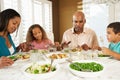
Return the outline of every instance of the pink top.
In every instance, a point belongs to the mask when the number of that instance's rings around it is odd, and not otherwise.
[[[31,49],[48,49],[49,45],[53,45],[51,40],[44,40],[39,43],[38,44],[35,40],[30,44],[34,47]]]

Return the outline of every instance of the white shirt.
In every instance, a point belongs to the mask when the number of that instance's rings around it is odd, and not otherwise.
[[[63,36],[62,43],[64,42],[68,42],[71,41],[71,44],[70,42],[69,47],[74,48],[78,46],[80,46],[84,44],[87,44],[89,47],[93,48],[95,46],[99,46],[98,42],[97,37],[94,31],[89,28],[85,27],[84,26],[84,31],[82,33],[78,34],[74,33],[74,28],[71,28],[64,32]]]
[[[12,56],[13,52],[14,54],[14,49],[12,45],[9,49],[9,50]]]

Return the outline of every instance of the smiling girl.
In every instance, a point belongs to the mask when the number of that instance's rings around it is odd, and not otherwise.
[[[31,44],[30,45],[31,49],[48,49],[49,45],[53,45],[52,41],[48,39],[46,33],[42,27],[38,24],[35,24],[31,26],[28,31],[26,39],[27,42]]]

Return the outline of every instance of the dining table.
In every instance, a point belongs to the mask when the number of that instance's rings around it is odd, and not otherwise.
[[[68,68],[68,66],[69,62],[65,60],[65,61],[58,63],[60,67],[59,71],[51,77],[50,77],[46,79],[34,79],[29,77],[24,74],[22,68],[23,70],[23,66],[25,66],[27,64],[31,63],[31,59],[23,60],[19,60],[15,61],[13,65],[11,66],[5,67],[1,69],[0,70],[0,80],[120,80],[120,61],[115,59],[111,57],[98,57],[94,59],[92,59],[92,60],[100,62],[104,64],[105,65],[105,69],[103,73],[98,76],[92,77],[83,77],[75,75],[72,73],[71,72]]]

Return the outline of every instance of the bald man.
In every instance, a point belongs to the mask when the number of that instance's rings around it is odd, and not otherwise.
[[[73,14],[73,18],[72,23],[73,23],[73,27],[65,31],[63,35],[62,43],[66,43],[71,41],[68,46],[72,48],[78,47],[79,46],[83,46],[81,45],[85,44],[90,48],[94,48],[98,46],[99,46],[96,34],[93,30],[89,28],[84,26],[84,25],[86,22],[85,16],[83,12],[79,11],[78,11]]]

